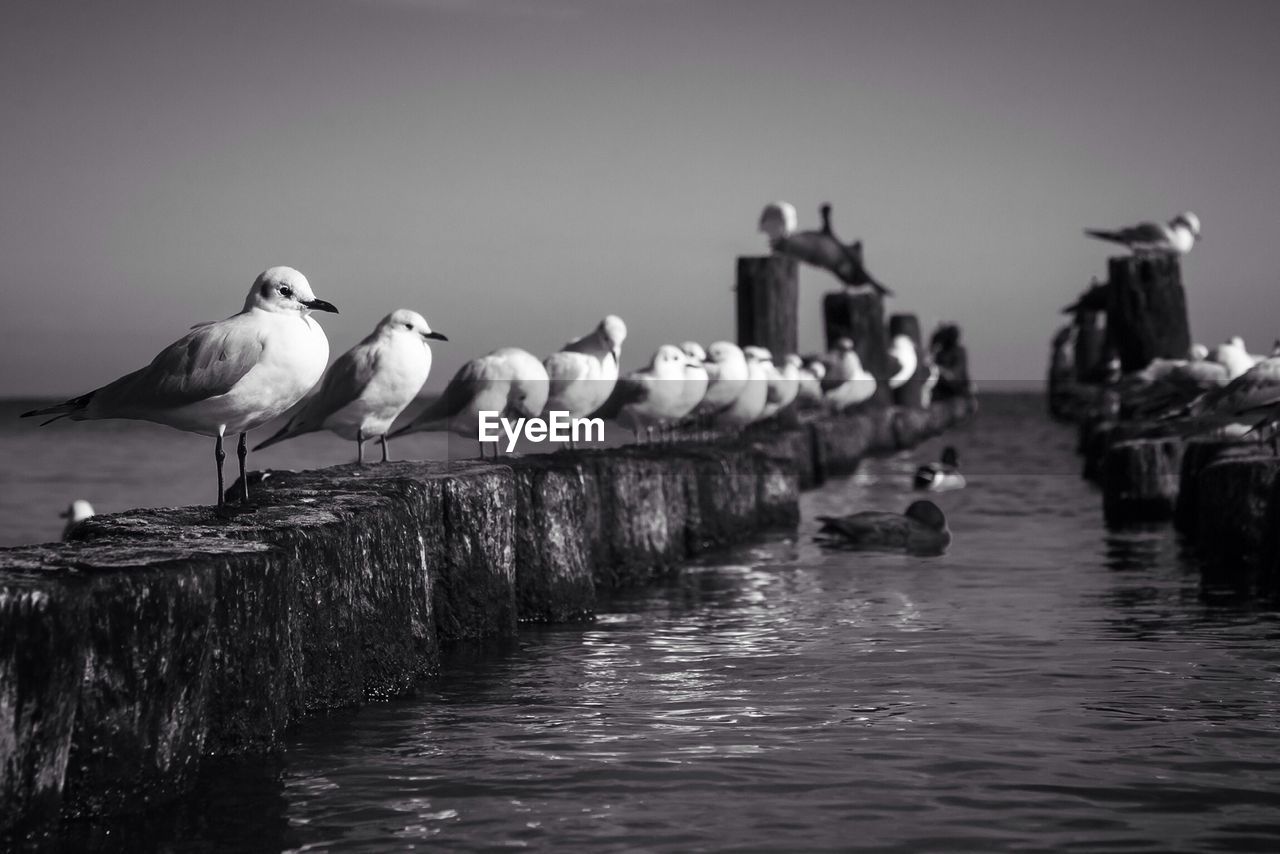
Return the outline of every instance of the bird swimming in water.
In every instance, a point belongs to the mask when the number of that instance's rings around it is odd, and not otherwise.
[[[1188,253],[1200,239],[1201,233],[1200,221],[1194,213],[1188,211],[1178,215],[1167,223],[1148,222],[1113,230],[1085,229],[1085,235],[1126,246],[1136,255],[1147,255],[1160,254],[1180,256]]]
[[[313,311],[338,312],[331,303],[316,298],[306,277],[294,268],[279,265],[262,272],[252,284],[241,311],[227,319],[200,324],[161,352],[146,366],[89,393],[58,405],[24,413],[22,417],[53,415],[46,424],[64,417],[74,421],[118,418],[150,421],[215,439],[219,508],[224,505],[223,440],[226,433],[239,433],[237,451],[244,501],[249,500],[245,469],[247,432],[284,413],[310,392],[323,375],[330,351],[323,328],[309,315]]]
[[[302,403],[301,407],[277,433],[254,447],[255,452],[282,441],[316,431],[329,430],[342,438],[357,442],[357,464],[363,464],[363,445],[367,439],[379,438],[383,463],[389,460],[387,434],[396,417],[415,399],[428,377],[432,363],[430,340],[448,341],[443,334],[433,331],[420,313],[406,309],[397,309],[382,319],[372,333],[337,359],[327,370],[318,388]]]
[[[64,526],[61,537],[64,541],[68,539],[75,528],[82,521],[95,515],[95,511],[89,501],[82,499],[78,499],[71,502],[66,510],[59,514],[59,517],[67,520]]]
[[[917,470],[913,479],[914,489],[936,492],[950,491],[964,488],[967,482],[958,469],[958,454],[954,447],[948,446],[942,452],[941,461],[921,465]]]
[[[903,514],[878,511],[865,511],[841,517],[819,516],[817,520],[823,523],[818,539],[821,544],[857,549],[888,551],[902,551],[918,555],[937,555],[943,553],[953,540],[942,510],[931,501],[919,500],[909,505]]]

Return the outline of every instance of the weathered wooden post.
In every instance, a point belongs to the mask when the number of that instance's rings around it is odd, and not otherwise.
[[[874,401],[887,405],[892,399],[887,385],[890,373],[886,330],[882,297],[874,291],[843,289],[826,293],[823,303],[823,311],[827,350],[834,349],[835,342],[842,337],[850,337],[864,369],[877,379],[877,389]]]
[[[798,262],[792,258],[775,254],[767,256],[740,256],[737,261],[736,291],[738,342],[741,346],[754,345],[769,349],[778,365],[783,357],[798,350]]]
[[[1123,372],[1142,370],[1155,358],[1185,358],[1191,345],[1185,293],[1181,278],[1180,262],[1175,256],[1158,255],[1154,256],[1122,256],[1109,259],[1109,278],[1107,318],[1107,348],[1118,354]]]
[[[1076,316],[1075,364],[1076,380],[1083,383],[1098,382],[1106,360],[1107,314],[1100,311],[1081,311]]]
[[[893,404],[914,408],[924,408],[924,389],[930,373],[928,363],[929,355],[923,344],[919,320],[915,314],[900,313],[892,315],[889,320],[889,337],[891,342],[897,335],[905,335],[911,340],[915,348],[918,360],[915,372],[902,386],[892,392]]]

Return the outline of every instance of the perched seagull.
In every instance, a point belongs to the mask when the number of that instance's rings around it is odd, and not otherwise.
[[[826,372],[825,365],[816,360],[807,365],[799,355],[791,354],[786,357],[786,364],[795,369],[798,380],[797,403],[809,407],[820,407],[823,400],[821,381]]]
[[[455,374],[439,397],[411,419],[408,424],[390,433],[390,438],[422,431],[450,431],[460,436],[477,440],[480,451],[480,459],[484,459],[484,444],[479,442],[479,413],[483,411],[502,412],[507,409],[511,397],[514,372],[513,363],[509,359],[493,354],[467,361]]]
[[[798,217],[795,207],[784,200],[767,204],[760,215],[758,230],[767,236],[771,245],[776,241],[793,234],[798,226]]]
[[[793,369],[787,374],[773,364],[772,355],[768,349],[756,346],[750,346],[743,349],[749,360],[753,359],[762,365],[766,376],[767,384],[766,404],[759,420],[763,421],[773,417],[790,405],[795,399],[798,393],[799,379],[798,373]]]
[[[95,515],[95,510],[87,500],[78,499],[71,502],[67,509],[58,516],[67,520],[62,533],[62,539],[67,540],[76,526],[82,521]]]
[[[742,429],[761,419],[767,402],[769,388],[768,377],[763,364],[745,351],[742,351],[747,371],[747,380],[742,385],[738,394],[728,406],[716,412],[713,419],[714,426],[721,429]],[[713,356],[719,344],[713,344],[709,355]]]
[[[218,505],[223,505],[223,437],[227,432],[240,433],[237,449],[245,501],[249,497],[245,468],[247,432],[287,411],[313,388],[324,372],[330,350],[324,331],[310,315],[311,310],[338,312],[332,304],[315,297],[305,276],[291,267],[271,267],[256,278],[241,312],[223,320],[201,324],[157,355],[149,365],[96,390],[51,408],[24,413],[22,417],[53,415],[46,424],[64,417],[74,420],[121,418],[151,421],[201,435],[214,436],[218,479]]]
[[[708,388],[696,410],[700,415],[713,416],[731,407],[743,392],[748,382],[748,368],[747,361],[742,351],[737,345],[727,341],[719,341],[711,344],[707,349],[704,367],[708,375]]]
[[[1201,226],[1198,217],[1190,211],[1178,215],[1166,224],[1147,222],[1114,230],[1085,229],[1085,234],[1091,237],[1124,245],[1137,255],[1163,254],[1180,256],[1187,254],[1200,239]]]
[[[651,437],[653,429],[673,424],[687,415],[697,403],[687,404],[685,398],[685,368],[692,362],[678,346],[664,344],[657,351],[648,366],[619,379],[609,401],[595,413],[596,417],[612,419],[631,429],[638,442],[643,431]]]
[[[1242,375],[1252,368],[1259,360],[1249,353],[1243,341],[1239,336],[1235,336],[1217,347],[1210,354],[1210,360],[1226,366],[1230,380]]]
[[[837,412],[843,411],[851,407],[862,403],[874,396],[877,386],[876,378],[864,369],[851,340],[847,338],[841,338],[836,343],[836,348],[831,357],[830,368],[821,381],[826,402]]]
[[[518,347],[504,347],[493,351],[490,355],[506,360],[512,368],[512,375],[508,415],[527,418],[537,417],[541,414],[547,403],[549,392],[549,379],[545,366],[531,353]]]
[[[864,269],[861,241],[845,246],[834,233],[831,224],[831,204],[825,203],[819,208],[823,223],[820,231],[807,231],[786,235],[773,239],[772,244],[774,251],[828,270],[847,285],[854,286],[870,285],[882,295],[892,295],[891,291],[877,281]]]
[[[893,337],[890,345],[889,354],[892,359],[896,361],[898,369],[888,380],[891,389],[897,389],[904,385],[915,374],[919,359],[914,343],[909,336],[900,334]]]
[[[318,389],[303,402],[301,407],[277,433],[253,448],[255,452],[282,441],[311,432],[326,430],[357,443],[357,463],[363,464],[363,444],[368,439],[379,436],[383,463],[389,460],[387,434],[393,421],[414,400],[428,377],[433,361],[428,340],[448,341],[444,335],[432,330],[423,316],[412,310],[398,309],[382,319],[372,333],[337,359],[326,372]]]
[[[609,399],[618,377],[621,346],[626,337],[626,324],[614,314],[604,318],[593,332],[568,344],[545,360],[544,365],[549,378],[549,395],[546,407],[547,411],[566,411],[570,418],[590,416]]]
[[[685,411],[681,418],[686,418],[694,413],[705,397],[710,384],[710,376],[706,366],[707,354],[699,343],[692,341],[682,343],[681,348],[687,359],[684,371],[684,382],[681,399],[681,405]]]
[[[1275,354],[1261,361],[1225,385],[1205,392],[1183,407],[1163,414],[1161,420],[1179,420],[1181,424],[1180,432],[1193,433],[1213,429],[1224,428],[1229,432],[1238,425],[1252,425],[1246,432],[1274,426],[1280,418],[1280,346]]]

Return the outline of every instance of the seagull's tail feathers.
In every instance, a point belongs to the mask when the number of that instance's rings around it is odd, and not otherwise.
[[[270,437],[254,446],[252,450],[256,452],[290,438],[299,434],[290,430],[294,425],[291,421]]]
[[[95,391],[69,400],[55,406],[42,409],[33,410],[20,414],[22,418],[50,415],[55,416],[43,422],[39,426],[45,426],[63,418],[73,417],[84,410],[93,398]]]
[[[1088,236],[1097,239],[1127,245],[1127,242],[1124,237],[1120,232],[1094,229],[1084,229],[1084,233]]]

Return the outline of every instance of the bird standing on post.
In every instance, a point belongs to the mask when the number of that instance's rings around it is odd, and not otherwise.
[[[626,324],[617,315],[607,315],[593,332],[567,344],[543,362],[549,378],[549,396],[547,402],[547,411],[566,411],[570,418],[587,417],[603,406],[612,393],[619,374],[620,349],[627,335]]]
[[[245,477],[246,433],[290,409],[313,388],[324,372],[330,350],[322,327],[310,316],[311,310],[338,312],[332,304],[315,297],[305,276],[293,268],[281,266],[265,270],[253,283],[241,312],[223,320],[200,324],[156,356],[149,365],[96,390],[53,407],[24,413],[22,417],[53,415],[46,424],[65,417],[75,421],[119,418],[151,421],[196,434],[215,437],[219,508],[224,504],[223,467],[225,433],[239,433],[237,450],[244,501],[248,501],[248,483]]]
[[[1166,224],[1154,222],[1143,222],[1135,225],[1113,230],[1085,229],[1085,234],[1091,237],[1123,245],[1139,256],[1160,254],[1179,256],[1187,254],[1201,238],[1201,228],[1199,219],[1194,213],[1187,211],[1176,216]]]
[[[306,399],[301,408],[280,431],[253,448],[255,452],[282,441],[312,432],[328,429],[342,438],[357,442],[357,464],[363,464],[363,445],[368,438],[379,437],[382,461],[389,461],[387,432],[395,418],[414,400],[428,377],[433,361],[428,340],[448,341],[445,336],[432,330],[421,314],[407,309],[398,309],[383,318],[372,333],[337,359],[326,372],[317,390]]]

